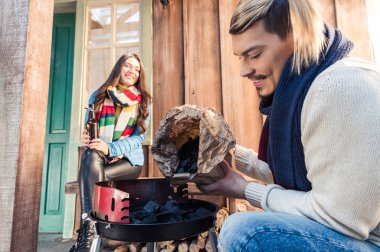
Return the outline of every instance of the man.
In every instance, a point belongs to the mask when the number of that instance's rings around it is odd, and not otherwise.
[[[219,239],[220,251],[380,251],[380,71],[371,64],[362,60],[346,57],[353,45],[336,30],[323,23],[312,0],[240,0],[231,20],[230,32],[232,36],[233,52],[239,57],[241,64],[241,75],[251,80],[261,98],[260,111],[268,116],[262,132],[258,154],[241,146],[236,147],[236,167],[243,172],[267,184],[248,182],[240,175],[232,171],[225,161],[221,165],[227,175],[214,184],[199,187],[205,192],[218,193],[237,198],[245,198],[253,205],[264,209],[263,213],[251,212],[237,213],[228,218],[224,224]]]

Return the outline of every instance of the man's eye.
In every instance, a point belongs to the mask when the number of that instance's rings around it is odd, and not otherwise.
[[[252,54],[254,55],[249,55],[249,59],[255,59],[259,58],[262,53],[261,51],[260,53]]]

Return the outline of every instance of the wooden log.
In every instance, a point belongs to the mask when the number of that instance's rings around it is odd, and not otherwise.
[[[199,250],[202,249],[206,248],[205,247],[206,239],[199,235],[196,240],[196,245]]]
[[[129,244],[127,243],[123,243],[125,244],[122,244],[115,249],[114,252],[128,252],[129,250]]]
[[[172,252],[176,251],[176,250],[178,246],[178,242],[174,242],[170,244],[167,244],[164,249],[161,250],[161,252]]]
[[[160,248],[166,248],[166,247],[174,242],[174,240],[169,240],[171,241],[165,241],[157,242],[157,246]]]
[[[199,237],[200,235],[203,239],[204,238],[208,237],[208,231],[206,231],[204,232],[199,234]]]
[[[189,250],[190,241],[188,240],[183,240],[179,243],[178,248],[178,252],[188,252]]]
[[[205,250],[208,252],[213,252],[211,243],[210,238],[211,237],[207,237],[206,239]]]
[[[167,251],[169,252],[173,252],[177,250],[178,246],[178,242],[175,242],[167,246]]]
[[[197,246],[197,239],[193,239],[190,244],[189,247],[189,252],[199,252],[199,248]]]
[[[216,215],[215,227],[215,231],[218,233],[219,233],[223,223],[225,219],[229,216],[229,212],[228,212],[227,208],[220,208]]]
[[[136,242],[131,242],[133,243],[130,243],[128,247],[129,251],[130,252],[139,252],[141,248],[141,244]]]
[[[147,252],[147,245],[145,245],[141,248],[141,252]]]

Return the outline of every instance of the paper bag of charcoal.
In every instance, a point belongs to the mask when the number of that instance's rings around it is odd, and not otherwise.
[[[232,149],[236,146],[236,141],[228,125],[221,114],[214,109],[210,108],[201,107],[194,105],[183,105],[174,108],[167,112],[161,121],[153,141],[152,150],[153,157],[157,164],[162,174],[169,179],[172,185],[177,186],[185,184],[188,182],[193,182],[199,185],[210,184],[224,177],[224,171],[217,165],[225,159],[230,165],[232,161]]]

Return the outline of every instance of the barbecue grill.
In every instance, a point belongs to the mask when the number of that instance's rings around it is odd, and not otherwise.
[[[94,228],[95,234],[91,248],[91,252],[99,252],[101,245],[101,237],[126,242],[138,242],[147,243],[148,252],[154,252],[156,247],[155,242],[162,241],[177,240],[194,236],[208,230],[213,251],[217,251],[217,242],[214,227],[218,206],[210,202],[201,200],[189,199],[187,192],[187,185],[175,188],[171,186],[168,180],[164,178],[143,178],[145,179],[110,181],[98,182],[95,186],[94,208],[91,212],[90,216],[94,222]],[[181,210],[196,209],[202,208],[207,210],[205,214],[186,220],[174,222],[162,222],[146,224],[139,224],[131,223],[129,217],[134,208],[140,207],[152,200],[161,203],[171,200],[175,200]],[[112,214],[99,213],[108,207],[112,209],[107,211]],[[115,220],[115,218],[120,218],[120,220]]]

